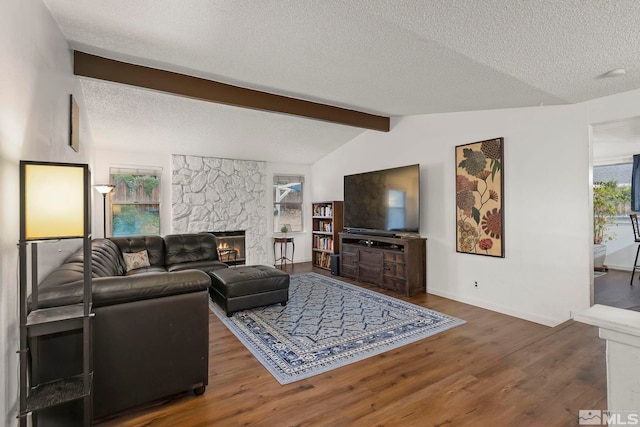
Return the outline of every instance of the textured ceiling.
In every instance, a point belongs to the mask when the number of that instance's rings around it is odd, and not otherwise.
[[[472,110],[574,103],[640,87],[640,3],[635,0],[449,0],[415,1],[381,0],[244,0],[44,0],[74,49],[135,63],[161,68],[261,90],[377,114],[395,116]],[[96,146],[144,151],[160,145],[172,152],[310,164],[360,133],[360,129],[292,117],[206,103],[110,83],[82,79],[91,130]],[[628,74],[616,79],[599,78],[604,72],[624,66]]]

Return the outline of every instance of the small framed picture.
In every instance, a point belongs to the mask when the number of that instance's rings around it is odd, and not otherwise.
[[[80,114],[78,105],[74,99],[73,95],[70,95],[70,119],[69,144],[74,151],[78,152],[79,150],[80,137],[79,132],[79,116]]]

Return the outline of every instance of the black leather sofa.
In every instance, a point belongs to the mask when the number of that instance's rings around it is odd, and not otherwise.
[[[92,241],[93,309],[95,316],[93,323],[94,418],[100,418],[139,404],[192,389],[197,394],[203,393],[208,382],[209,310],[209,288],[211,280],[207,272],[228,267],[218,260],[215,237],[211,233],[158,236],[147,236],[100,239]],[[40,358],[40,370],[41,382],[81,372],[81,338],[79,332],[58,334],[39,340],[37,347]],[[83,255],[81,250],[71,256],[39,284],[39,307],[43,308],[80,302],[82,298]],[[133,253],[145,250],[148,254],[149,266],[127,271],[122,253]]]

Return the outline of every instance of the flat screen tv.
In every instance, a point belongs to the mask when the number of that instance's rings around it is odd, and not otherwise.
[[[385,234],[404,234],[419,233],[420,215],[420,175],[419,164],[344,176],[344,227],[350,232],[355,232]]]

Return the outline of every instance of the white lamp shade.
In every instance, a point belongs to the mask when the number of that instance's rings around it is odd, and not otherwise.
[[[84,236],[84,220],[85,186],[84,175],[85,165],[62,165],[32,164],[24,163],[25,233],[26,240],[36,240],[58,238],[75,238]]]
[[[105,184],[97,184],[99,185],[94,185],[94,188],[100,193],[104,195],[105,195],[111,192],[115,187],[116,186]]]

